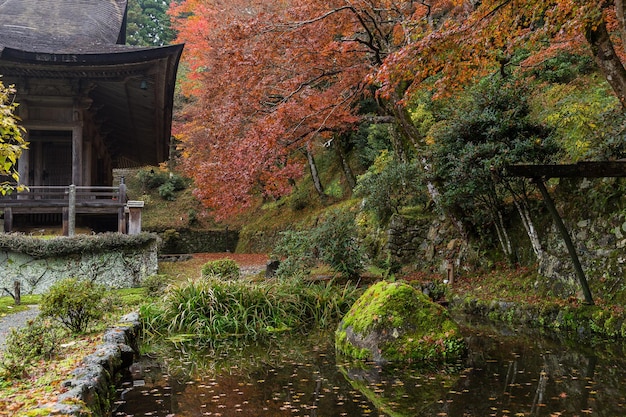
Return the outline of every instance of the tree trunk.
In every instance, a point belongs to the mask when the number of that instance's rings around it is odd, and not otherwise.
[[[519,201],[514,194],[514,203],[517,209],[521,219],[524,228],[530,240],[532,249],[535,254],[538,261],[541,261],[543,257],[543,249],[539,237],[529,212],[527,204],[523,201]]]
[[[615,8],[619,29],[621,39],[622,43],[622,48],[626,50],[626,8],[625,10],[626,5],[623,0],[615,0]]]
[[[388,129],[391,143],[395,154],[399,161],[403,163],[408,163],[409,160],[405,151],[404,146],[402,139],[398,137],[398,133],[396,124],[390,123]]]
[[[324,189],[320,179],[316,164],[313,156],[307,146],[305,152],[307,159],[314,186],[320,198],[324,198]]]
[[[497,233],[498,239],[500,242],[503,252],[508,259],[513,260],[513,252],[511,242],[505,227],[503,218],[502,214],[500,210],[496,209],[496,214],[497,220],[495,223],[495,228]]]
[[[626,70],[615,52],[613,44],[608,33],[604,20],[588,23],[585,28],[585,36],[591,47],[596,62],[621,103],[623,108],[626,108]]]
[[[347,157],[344,151],[343,142],[342,138],[337,138],[337,140],[333,141],[335,149],[341,165],[344,176],[351,190],[353,190],[356,186],[356,178],[348,162]]]

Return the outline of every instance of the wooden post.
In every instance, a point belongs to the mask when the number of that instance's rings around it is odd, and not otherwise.
[[[12,225],[13,221],[12,210],[9,206],[4,209],[4,217],[3,228],[5,233],[10,233],[12,230]]]
[[[67,207],[63,207],[62,210],[62,235],[64,236],[68,236],[69,234],[69,208]]]
[[[120,207],[118,211],[118,232],[123,234],[127,234],[126,215],[126,207],[127,198],[125,181],[124,177],[121,177],[120,180],[118,200]]]
[[[594,303],[586,278],[570,236],[567,229],[562,220],[548,192],[542,179],[538,178],[534,178],[533,180],[537,185],[541,193],[545,203],[566,245],[585,298],[585,302],[590,305],[593,305]]]
[[[21,292],[20,281],[16,280],[14,282],[14,300],[16,305],[20,305],[21,303]]]
[[[76,207],[76,187],[74,183],[69,186],[69,192],[68,215],[68,236],[75,236]]]
[[[454,282],[454,265],[452,260],[448,260],[447,267],[447,280],[448,285],[452,285]]]
[[[141,233],[141,211],[144,206],[144,201],[139,201],[129,200],[127,203],[129,214],[128,231],[127,231],[129,235],[135,235]]]

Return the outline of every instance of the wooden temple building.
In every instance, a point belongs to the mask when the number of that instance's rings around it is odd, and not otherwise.
[[[5,85],[14,85],[17,91],[18,114],[25,128],[29,149],[24,152],[18,163],[21,182],[33,190],[43,187],[67,187],[71,184],[79,187],[113,186],[113,169],[153,165],[165,161],[169,155],[173,100],[177,68],[183,45],[155,47],[136,47],[125,45],[127,0],[1,0],[0,5],[0,74]],[[7,206],[12,214],[40,212],[61,212],[57,207],[36,207],[28,196],[11,195],[14,201],[6,205],[0,199],[0,210],[4,209],[6,223]],[[97,204],[92,204],[93,210],[82,211],[97,213]],[[96,194],[86,197],[96,199]],[[77,213],[81,212],[79,203]]]

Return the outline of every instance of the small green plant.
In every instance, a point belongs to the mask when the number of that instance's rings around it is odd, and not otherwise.
[[[137,177],[141,185],[145,189],[157,189],[167,181],[169,176],[167,172],[159,170],[151,169],[149,170],[142,170],[137,173]]]
[[[305,231],[298,231],[288,230],[281,233],[281,237],[274,248],[272,257],[283,258],[277,271],[277,275],[283,277],[290,277],[302,273],[311,268],[315,265],[315,260],[313,244],[310,235]]]
[[[156,274],[147,277],[143,279],[142,284],[145,290],[146,295],[150,297],[154,297],[162,295],[170,280],[168,276],[163,274]]]
[[[158,188],[159,195],[164,199],[170,201],[175,200],[177,191],[181,191],[187,187],[187,183],[185,179],[178,175],[174,174],[170,174],[169,178],[161,185]]]
[[[62,335],[62,329],[58,326],[48,320],[39,317],[28,322],[26,326],[18,330],[14,328],[9,333],[0,365],[0,375],[6,379],[13,379],[20,378],[26,375],[29,367],[41,359],[48,360],[53,357],[59,345]]]
[[[40,307],[42,316],[51,318],[59,322],[73,333],[80,333],[85,332],[92,321],[100,319],[104,314],[101,304],[104,296],[105,290],[103,286],[92,282],[75,278],[67,278],[58,282],[51,287],[47,293],[43,295]]]
[[[325,216],[316,228],[312,230],[312,238],[321,260],[343,276],[349,278],[357,277],[363,268],[364,255],[357,238],[358,232],[353,212],[340,210],[332,210]]]
[[[277,272],[278,276],[292,276],[306,271],[315,265],[317,261],[324,263],[338,273],[347,278],[355,278],[363,268],[364,252],[358,240],[358,232],[353,213],[335,209],[325,214],[316,227],[308,230],[283,232],[280,240],[273,251],[273,255],[282,259],[281,264]]]
[[[239,278],[240,274],[240,270],[238,264],[232,259],[225,258],[217,260],[211,261],[204,264],[202,268],[202,276],[206,278],[206,277],[217,276],[226,279],[235,279]]]
[[[170,182],[166,182],[158,188],[159,195],[164,199],[170,201],[174,201],[175,199],[175,191],[174,187]]]

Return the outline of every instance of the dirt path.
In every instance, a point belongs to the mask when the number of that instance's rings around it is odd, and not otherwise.
[[[30,309],[6,315],[0,319],[0,351],[4,350],[6,339],[9,334],[11,329],[14,328],[24,327],[28,321],[35,318],[39,313],[39,307],[35,305],[36,306],[29,306]]]

